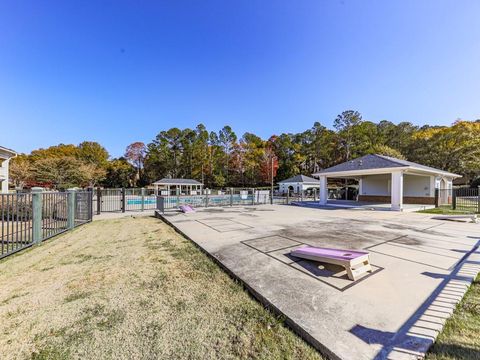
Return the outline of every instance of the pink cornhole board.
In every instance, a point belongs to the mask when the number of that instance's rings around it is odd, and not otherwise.
[[[183,213],[194,213],[195,211],[195,209],[189,205],[182,205],[181,204],[180,209]]]
[[[372,272],[372,270],[369,259],[369,253],[364,251],[327,248],[313,247],[308,246],[299,248],[290,252],[291,256],[326,263],[336,264],[342,266],[346,269],[347,273],[349,279],[354,281],[358,279],[359,276],[367,272]]]

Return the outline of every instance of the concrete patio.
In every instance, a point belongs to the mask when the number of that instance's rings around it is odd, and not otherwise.
[[[349,200],[329,200],[325,205],[321,205],[317,202],[307,201],[299,203],[299,205],[310,207],[319,208],[334,207],[338,208],[355,209],[371,210],[384,211],[391,211],[391,203],[369,202]],[[404,204],[402,211],[405,212],[414,212],[422,210],[434,208],[434,205],[418,204]]]
[[[227,270],[240,279],[258,299],[286,316],[288,325],[323,353],[334,359],[416,359],[425,353],[473,279],[480,270],[480,225],[434,220],[427,214],[358,210],[335,208],[324,209],[276,205],[264,205],[256,207],[206,208],[189,215],[173,212],[164,214],[163,218],[220,262]],[[304,245],[369,250],[374,271],[354,282],[349,281],[343,268],[292,258],[288,252]]]

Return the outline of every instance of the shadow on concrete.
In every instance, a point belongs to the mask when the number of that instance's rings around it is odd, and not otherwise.
[[[453,312],[457,304],[463,297],[468,288],[480,271],[480,261],[468,260],[470,256],[480,256],[480,239],[474,247],[464,255],[450,274],[446,274],[430,272],[424,272],[423,275],[438,279],[443,279],[437,287],[428,298],[402,326],[397,332],[390,332],[366,327],[358,324],[353,327],[350,332],[368,344],[381,344],[382,348],[373,359],[378,360],[403,358],[408,355],[412,357],[424,355],[435,340],[443,325]],[[469,352],[475,349],[465,349]]]

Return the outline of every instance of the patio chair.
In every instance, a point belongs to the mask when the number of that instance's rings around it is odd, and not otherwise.
[[[348,278],[353,281],[357,280],[362,275],[367,272],[372,272],[372,268],[369,259],[369,253],[364,251],[351,250],[328,248],[324,248],[305,246],[291,251],[290,254],[295,257],[324,263],[328,263],[338,265],[344,267],[346,270]]]

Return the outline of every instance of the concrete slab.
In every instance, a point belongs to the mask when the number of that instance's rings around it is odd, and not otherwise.
[[[353,210],[364,210],[387,211],[391,211],[391,203],[383,203],[365,202],[350,200],[328,200],[327,205],[319,205],[317,201],[313,201],[303,201],[294,202],[294,205],[309,207],[325,208],[326,207],[347,208]],[[430,209],[435,207],[434,205],[418,204],[403,204],[403,212],[415,212],[421,210]]]
[[[430,219],[432,215],[381,211],[353,210],[334,208],[324,209],[277,205],[266,205],[257,207],[213,208],[198,211],[194,214],[167,213],[165,219],[211,255],[235,276],[242,280],[257,298],[286,316],[288,324],[314,346],[329,357],[337,359],[415,359],[424,354],[480,269],[480,225],[455,223]],[[291,250],[304,245],[369,250],[374,272],[354,282],[347,279],[344,268],[295,258],[290,255]]]

